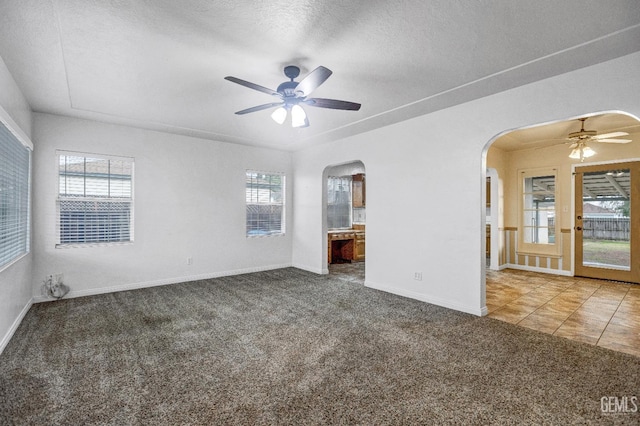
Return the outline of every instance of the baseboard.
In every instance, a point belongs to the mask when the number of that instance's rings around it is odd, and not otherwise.
[[[541,273],[556,275],[567,276],[573,276],[573,273],[571,271],[552,269],[538,267],[534,267],[526,265],[510,264],[505,264],[501,269],[513,269]]]
[[[328,268],[323,268],[325,269],[313,267],[305,265],[295,264],[291,265],[295,268],[303,270],[312,273],[325,275],[329,273],[329,272]]]
[[[447,300],[429,296],[423,294],[384,285],[365,280],[365,286],[371,288],[383,291],[405,297],[444,307],[446,308],[471,314],[478,316],[482,316],[487,315],[488,312],[486,306],[481,308],[471,307],[463,305]]]
[[[0,353],[1,355],[7,345],[11,339],[27,313],[33,304],[35,299],[31,298],[27,303],[13,323],[5,335],[0,342]]]
[[[71,290],[64,298],[73,298],[103,294],[160,286],[200,280],[252,273],[285,268],[293,266],[290,264],[280,264],[278,265],[271,265],[260,267],[247,268],[195,275],[176,277],[158,280],[127,284],[83,290]],[[33,297],[33,303],[38,303],[59,300],[43,295]]]

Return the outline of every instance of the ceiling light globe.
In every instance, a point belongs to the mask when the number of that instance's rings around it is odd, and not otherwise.
[[[287,110],[283,107],[279,107],[271,114],[271,118],[277,123],[279,124],[283,124],[286,119],[287,115]]]
[[[580,149],[578,148],[574,148],[571,152],[569,156],[569,158],[576,159],[580,159]]]
[[[597,153],[594,150],[587,146],[586,145],[583,149],[583,157],[587,158],[591,157]]]
[[[308,125],[307,120],[306,113],[300,105],[293,105],[291,110],[292,120],[292,127],[305,127]]]

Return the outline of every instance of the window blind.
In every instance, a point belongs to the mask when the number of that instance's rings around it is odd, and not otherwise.
[[[285,176],[279,173],[265,173],[247,170],[246,173],[246,187],[245,191],[246,203],[246,232],[247,236],[256,236],[279,235],[284,234],[284,208],[285,202],[284,198]]]
[[[93,155],[71,154],[59,154],[58,229],[58,245],[72,244],[129,242],[133,240],[132,218],[133,214],[133,158],[106,158]]]
[[[328,177],[327,186],[327,225],[329,229],[351,228],[352,224],[352,207],[351,186],[352,180],[351,176],[342,176],[340,177]]]
[[[0,122],[0,267],[6,265],[18,257],[29,251],[29,183],[31,151],[18,140],[5,125]]]

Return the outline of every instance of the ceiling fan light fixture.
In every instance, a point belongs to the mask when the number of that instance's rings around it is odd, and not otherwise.
[[[584,146],[584,147],[582,150],[582,155],[584,158],[588,158],[591,157],[597,153],[594,150],[588,146]]]
[[[569,158],[578,159],[582,161],[586,158],[591,157],[597,153],[593,149],[588,146],[583,142],[579,142],[572,150],[570,154],[569,153]]]
[[[291,109],[292,123],[292,127],[305,127],[309,125],[307,118],[306,113],[300,105],[294,105]]]
[[[279,107],[271,114],[271,118],[277,123],[279,124],[283,124],[286,119],[287,115],[287,110],[283,107]]]
[[[573,149],[569,155],[569,158],[575,159],[579,159],[581,158],[580,153],[580,148],[577,148],[577,147]]]
[[[300,72],[299,67],[292,65],[284,67],[284,73],[291,80],[282,83],[274,90],[231,76],[224,77],[224,79],[248,88],[279,98],[279,102],[268,103],[234,112],[238,116],[271,108],[278,107],[270,116],[277,124],[283,124],[287,118],[291,109],[291,123],[294,128],[309,127],[309,121],[303,108],[297,104],[302,103],[319,108],[325,108],[337,110],[344,110],[359,111],[361,104],[342,100],[308,97],[315,89],[321,85],[332,75],[332,71],[325,67],[318,66],[299,82],[295,81]]]

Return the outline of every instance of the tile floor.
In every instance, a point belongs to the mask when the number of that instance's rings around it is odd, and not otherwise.
[[[490,317],[558,336],[640,356],[640,285],[614,282],[576,277],[566,277],[507,269],[502,271],[487,271],[486,288],[486,301]]]
[[[349,263],[343,263],[329,264],[329,273],[337,278],[348,281],[356,282],[364,284],[365,280],[365,262],[353,262]]]
[[[560,337],[567,338],[635,355],[640,357],[640,285],[613,282],[575,277],[568,277],[508,269],[501,271],[487,270],[486,291],[486,299],[490,317],[533,329]],[[364,284],[364,262],[329,265],[330,274],[340,279]]]

